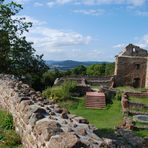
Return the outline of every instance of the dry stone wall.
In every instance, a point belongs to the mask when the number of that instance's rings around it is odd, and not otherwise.
[[[15,126],[16,131],[22,138],[22,143],[25,148],[78,148],[82,147],[86,148],[113,147],[117,147],[113,144],[112,140],[103,138],[103,139],[99,138],[94,132],[96,128],[90,125],[86,119],[72,115],[66,110],[61,108],[56,104],[55,105],[52,101],[48,101],[42,98],[40,92],[36,92],[31,88],[27,85],[22,83],[22,82],[17,80],[14,76],[6,75],[0,75],[0,106],[8,111],[12,114]]]

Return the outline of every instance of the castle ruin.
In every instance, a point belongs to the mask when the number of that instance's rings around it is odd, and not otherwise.
[[[128,44],[130,45],[126,46],[120,54],[116,56],[115,69],[115,85],[118,86],[131,86],[135,87],[148,88],[148,54],[147,50],[141,48],[132,44]]]

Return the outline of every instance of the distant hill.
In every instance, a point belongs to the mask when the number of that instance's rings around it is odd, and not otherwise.
[[[102,62],[96,61],[81,61],[83,62],[78,61],[68,60],[62,61],[58,61],[48,60],[47,62],[46,60],[47,65],[51,68],[56,68],[60,70],[67,70],[71,69],[80,65],[89,66],[89,65],[96,64],[108,63],[110,62],[100,61]]]

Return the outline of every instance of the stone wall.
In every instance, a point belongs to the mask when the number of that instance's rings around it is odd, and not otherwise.
[[[124,48],[120,55],[129,56],[138,56],[147,57],[148,55],[148,54],[147,50],[143,49],[138,46],[131,44],[130,44],[126,46],[125,49]]]
[[[114,76],[98,77],[91,77],[84,76],[80,77],[64,77],[58,78],[56,79],[54,84],[56,85],[60,85],[65,81],[75,81],[79,84],[77,85],[86,86],[87,84],[90,85],[95,85],[100,86],[111,87],[113,82],[114,82]]]
[[[12,76],[4,75],[0,75],[0,106],[8,111],[12,114],[15,126],[16,131],[22,138],[22,143],[25,148],[78,148],[82,147],[87,148],[112,147],[116,147],[111,140],[99,138],[94,132],[96,128],[90,125],[86,119],[73,115],[69,114],[67,110],[60,108],[56,103],[55,105],[52,101],[48,101],[42,98],[40,92],[36,92],[27,85],[18,80]]]
[[[148,115],[148,112],[144,112],[141,110],[146,110],[144,111],[148,110],[148,106],[144,104],[140,103],[136,103],[130,102],[129,98],[128,93],[129,95],[134,96],[134,94],[129,92],[127,92],[126,94],[125,92],[122,96],[121,103],[122,106],[122,110],[125,116],[123,127],[126,129],[143,130],[148,130],[148,126],[147,125],[143,125],[142,127],[142,125],[138,126],[134,125],[134,121],[135,122],[131,117],[127,117],[130,115]],[[141,94],[139,93],[135,93],[135,96],[138,94]],[[145,92],[144,95],[146,95]],[[137,111],[134,110],[136,109]],[[148,140],[147,143],[148,145]],[[139,111],[140,110],[142,111]]]
[[[145,50],[137,46],[130,44],[129,45],[125,47],[121,53],[118,53],[120,54],[116,56],[115,69],[115,73],[113,74],[117,77],[115,77],[115,82],[116,86],[126,86],[124,85],[138,87],[148,88],[148,81],[147,83],[148,77],[147,75],[148,71],[148,55],[147,50]]]
[[[143,98],[148,98],[148,93],[143,93],[131,92],[126,92],[126,94],[130,97],[141,97],[138,99]]]
[[[146,76],[147,62],[147,58],[135,57],[128,57],[120,56],[122,57],[117,57],[116,60],[116,69],[115,76],[116,74],[115,82],[116,86],[127,86],[142,87],[144,88],[146,84],[145,85],[146,81]],[[137,78],[138,80],[139,78],[139,82],[136,82],[140,84],[134,84]],[[139,66],[139,67],[136,66],[140,65]]]

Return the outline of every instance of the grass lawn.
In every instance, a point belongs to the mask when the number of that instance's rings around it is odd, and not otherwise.
[[[100,87],[95,85],[90,87],[92,88],[90,89],[94,90],[99,91]]]
[[[139,98],[135,97],[129,97],[130,102],[138,103],[142,103],[143,104],[148,105],[148,98],[143,98],[137,97]]]
[[[148,130],[140,130],[138,131],[134,131],[134,132],[137,136],[144,137],[148,136]]]
[[[21,145],[21,141],[20,137],[16,134],[13,128],[13,121],[12,116],[8,113],[2,110],[0,110],[0,148],[19,148],[23,147]]]
[[[122,87],[117,87],[114,89],[118,90],[122,92],[128,92],[126,91],[131,92],[148,92],[148,90],[144,88],[136,88],[128,86],[120,86]]]
[[[121,123],[123,118],[121,108],[120,101],[116,100],[113,101],[113,104],[109,105],[104,109],[86,109],[85,106],[84,102],[84,98],[78,98],[80,99],[76,99],[73,101],[69,101],[62,103],[62,106],[67,108],[72,114],[77,114],[75,115],[81,116],[87,119],[88,119],[89,122],[99,128],[106,129],[113,129],[113,128]]]

